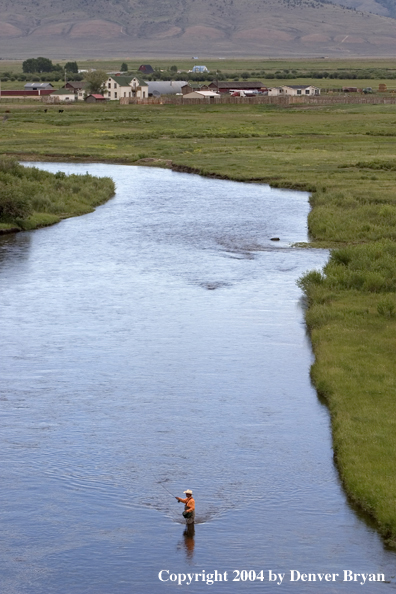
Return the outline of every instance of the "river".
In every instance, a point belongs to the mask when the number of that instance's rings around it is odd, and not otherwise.
[[[394,591],[395,553],[386,550],[373,527],[349,506],[333,463],[329,415],[309,381],[312,353],[303,318],[303,300],[295,280],[305,271],[323,266],[328,256],[326,251],[292,248],[292,242],[307,241],[308,194],[148,168],[111,165],[37,164],[48,170],[112,176],[117,186],[117,196],[91,214],[63,221],[54,227],[0,238],[1,376],[0,466],[2,589],[6,594],[154,594],[176,590],[209,591],[202,575],[218,571],[224,578],[209,587],[223,593],[257,591],[329,592]],[[187,488],[193,489],[197,507],[196,534],[186,533],[181,516],[182,507],[161,485],[180,497]],[[343,570],[373,574],[384,573],[390,584],[343,581]],[[290,581],[291,569],[303,573],[339,573],[334,582]],[[171,574],[201,574],[191,585],[178,586]],[[281,585],[268,581],[269,571],[285,574]],[[237,571],[251,571],[236,582]]]

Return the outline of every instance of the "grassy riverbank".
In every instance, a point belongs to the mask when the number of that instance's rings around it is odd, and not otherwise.
[[[81,215],[92,211],[95,207],[109,199],[115,192],[114,182],[108,178],[96,178],[88,174],[84,175],[66,175],[61,172],[54,174],[29,167],[23,167],[13,158],[0,158],[0,234],[12,231],[28,230],[53,224],[64,218]]]
[[[168,166],[238,180],[267,182],[275,186],[312,191],[312,211],[308,219],[314,246],[338,247],[324,273],[309,274],[301,282],[310,302],[307,317],[316,358],[312,376],[320,394],[327,398],[332,416],[335,455],[345,487],[351,497],[375,518],[381,532],[391,544],[396,545],[396,479],[393,470],[396,412],[394,405],[396,374],[396,268],[393,263],[396,253],[395,137],[396,105],[354,105],[314,108],[301,107],[284,109],[262,105],[152,106],[76,105],[66,107],[61,115],[54,106],[45,113],[42,105],[11,107],[10,119],[0,127],[0,151],[23,159],[124,162]]]

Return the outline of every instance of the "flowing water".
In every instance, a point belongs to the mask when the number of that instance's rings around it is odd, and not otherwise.
[[[333,464],[328,410],[318,399],[308,377],[312,354],[303,319],[303,301],[295,280],[306,270],[322,267],[329,255],[324,251],[296,249],[290,244],[307,239],[308,194],[179,174],[165,170],[109,165],[39,164],[47,170],[111,175],[117,184],[117,196],[91,214],[36,231],[0,239],[1,458],[1,591],[7,594],[104,594],[157,593],[188,588],[193,592],[215,591],[372,592],[394,591],[395,555],[384,547],[375,530],[348,505]],[[177,495],[193,488],[197,509],[195,532],[184,530],[181,507],[162,486]],[[390,584],[343,581],[343,570],[384,575]],[[290,581],[291,570],[307,573],[338,573],[334,581]],[[192,584],[179,586],[177,574],[201,574]],[[202,573],[222,572],[223,580],[208,585]],[[269,571],[286,574],[281,585],[268,581]]]

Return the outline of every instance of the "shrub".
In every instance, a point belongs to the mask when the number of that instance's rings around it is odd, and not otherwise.
[[[377,307],[377,311],[380,316],[389,317],[387,318],[394,317],[396,307],[395,302],[393,298],[389,296],[387,296],[378,303]]]
[[[324,280],[324,277],[321,272],[316,270],[313,270],[306,273],[301,277],[297,280],[297,284],[300,289],[302,289],[307,295],[311,287],[323,284]]]
[[[4,221],[11,221],[15,219],[23,219],[30,215],[32,211],[32,207],[27,196],[24,195],[22,191],[18,186],[14,187],[6,184],[0,184],[0,218]]]

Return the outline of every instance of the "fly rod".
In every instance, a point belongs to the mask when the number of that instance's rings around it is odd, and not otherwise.
[[[172,494],[161,482],[160,484],[172,497],[177,498],[177,497]]]

